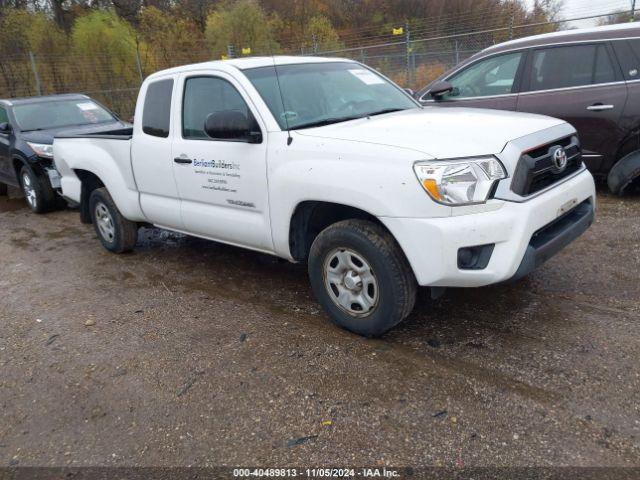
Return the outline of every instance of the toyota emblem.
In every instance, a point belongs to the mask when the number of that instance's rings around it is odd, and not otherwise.
[[[559,172],[561,172],[566,168],[567,164],[567,155],[565,151],[562,147],[558,147],[553,153],[552,158],[555,169]]]

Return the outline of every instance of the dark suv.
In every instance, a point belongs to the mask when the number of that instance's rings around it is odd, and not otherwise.
[[[479,107],[537,113],[564,119],[577,129],[582,143],[584,162],[594,176],[607,179],[609,187],[614,193],[621,194],[640,187],[640,24],[633,23],[587,29],[557,32],[515,40],[490,47],[466,60],[417,93],[416,98],[425,105]]]
[[[122,122],[110,111],[85,95],[74,94],[0,100],[0,194],[6,193],[6,185],[16,186],[22,190],[29,206],[35,213],[42,213],[50,210],[63,203],[54,190],[58,186],[58,175],[53,165],[52,154],[52,147],[54,135],[71,130],[75,133],[89,133],[100,130],[125,128],[129,125]]]

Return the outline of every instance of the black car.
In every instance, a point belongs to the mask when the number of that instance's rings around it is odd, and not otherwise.
[[[51,96],[0,100],[0,194],[6,194],[6,185],[18,187],[22,190],[29,206],[36,213],[48,212],[62,203],[55,190],[58,186],[59,179],[53,164],[52,146],[54,136],[63,132],[84,133],[129,127],[110,111],[86,95],[76,94],[66,94]]]

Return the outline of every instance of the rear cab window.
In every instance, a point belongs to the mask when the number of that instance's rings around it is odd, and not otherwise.
[[[170,128],[171,104],[174,80],[171,78],[150,82],[147,88],[143,109],[142,129],[145,134],[168,139]]]
[[[614,82],[618,80],[619,72],[610,55],[606,43],[597,44],[557,46],[542,48],[533,49],[530,66],[527,91],[537,91],[579,87]]]

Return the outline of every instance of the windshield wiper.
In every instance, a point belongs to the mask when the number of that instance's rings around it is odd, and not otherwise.
[[[323,126],[342,122],[352,120],[364,118],[361,114],[356,116],[329,118],[312,122],[300,124],[293,127],[292,126],[292,130],[302,129]]]
[[[372,112],[366,115],[367,116],[372,116],[401,111],[406,110],[402,108],[386,108],[388,109],[383,109],[378,111]]]

